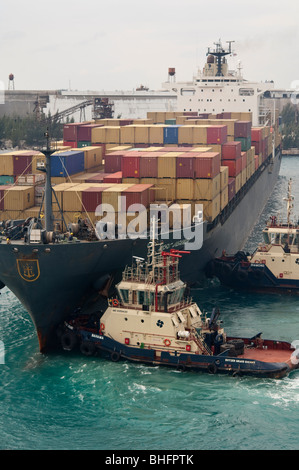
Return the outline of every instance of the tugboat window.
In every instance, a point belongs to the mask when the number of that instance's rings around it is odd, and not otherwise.
[[[144,291],[138,291],[138,304],[139,304],[143,305],[145,302],[145,298]]]
[[[128,290],[121,289],[120,292],[121,295],[124,303],[128,303]]]

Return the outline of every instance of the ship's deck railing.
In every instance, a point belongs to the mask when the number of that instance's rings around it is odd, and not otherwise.
[[[168,270],[169,266],[164,267],[161,263],[160,265],[156,266],[154,272],[147,267],[143,267],[137,266],[135,267],[127,266],[123,272],[122,279],[124,281],[137,282],[141,282],[149,284],[162,284],[172,283],[180,279],[180,273],[177,269],[173,270],[172,269]]]

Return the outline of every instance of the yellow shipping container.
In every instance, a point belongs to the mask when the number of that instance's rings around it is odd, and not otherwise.
[[[164,129],[165,125],[151,125],[153,126],[149,126],[149,143],[152,144],[159,144],[163,145],[164,143]]]
[[[212,222],[218,215],[220,212],[220,193],[212,200],[198,200],[194,202],[197,204],[202,204],[203,206],[203,210],[204,220],[207,220],[208,222]]]
[[[121,126],[108,126],[106,129],[106,143],[109,143],[120,144],[120,130]]]
[[[193,127],[195,126],[188,125],[184,125],[178,128],[178,144],[193,144]]]
[[[229,171],[228,167],[224,166],[221,166],[220,169],[221,182],[220,183],[221,190],[222,190],[227,186],[228,182],[229,175]]]
[[[156,198],[157,200],[166,201],[172,201],[176,199],[176,181],[178,181],[174,178],[158,178],[156,194]]]
[[[143,148],[142,151],[151,152],[163,151],[163,147],[151,146],[149,147]]]
[[[140,178],[122,178],[122,184],[138,184],[142,181],[141,180]]]
[[[134,128],[135,135],[134,140],[135,143],[149,143],[149,126],[147,125],[135,125]]]
[[[175,178],[176,176],[176,158],[177,156],[182,154],[184,152],[168,152],[170,153],[165,152],[164,156],[159,156],[158,159],[158,178]]]
[[[133,184],[116,184],[111,187],[103,191],[102,196],[102,204],[109,204],[113,207],[115,212],[117,212],[119,208],[118,205],[118,197],[122,195],[120,194],[125,190],[135,185]]]
[[[247,180],[247,171],[246,167],[243,171],[242,169],[241,176],[241,186],[244,186]]]
[[[4,210],[21,211],[34,206],[34,186],[12,186],[10,189],[5,191],[4,196]]]
[[[79,186],[79,182],[75,182],[77,183],[63,183],[53,186],[58,202],[60,206],[61,210],[63,210],[63,196],[64,192],[72,188]],[[55,196],[53,194],[52,200],[53,206],[55,206],[56,202]]]
[[[102,164],[103,152],[103,148],[100,146],[85,146],[87,147],[79,148],[72,148],[71,151],[83,151],[84,153],[84,168],[86,169],[90,169],[98,166]]]
[[[104,127],[100,127],[92,128],[91,133],[91,142],[94,143],[106,143],[106,132],[108,127],[106,126],[102,126]]]
[[[194,198],[194,181],[193,179],[183,178],[178,178],[177,181],[176,194],[176,198],[178,199],[189,200],[193,200]]]
[[[211,147],[201,146],[197,146],[197,145],[192,147],[187,151],[196,152],[202,153],[207,152],[211,152],[212,150],[212,148]]]
[[[235,178],[235,183],[236,193],[241,189],[242,185],[242,175],[240,172]]]
[[[122,145],[118,146],[112,146],[107,149],[106,147],[106,154],[117,151],[126,151],[131,149],[134,147],[131,145]],[[121,128],[121,132],[123,127],[129,127],[127,126],[122,126]]]
[[[192,143],[195,144],[207,144],[207,127],[209,126],[199,125],[198,125],[193,127]]]
[[[135,126],[133,125],[130,125],[126,126],[121,126],[120,131],[120,144],[134,144],[135,142]]]
[[[220,193],[221,183],[221,174],[220,174],[216,176],[216,177],[208,179],[209,178],[203,179],[197,179],[193,181],[195,181],[194,188],[194,199],[197,200],[212,200]]]
[[[226,188],[223,188],[220,194],[220,209],[221,211],[225,208],[228,203],[228,186],[224,187]]]
[[[18,210],[3,210],[5,211],[0,211],[0,221],[10,220],[14,220],[25,219],[24,211]]]
[[[52,185],[58,185],[64,183],[65,183],[69,180],[68,179],[67,177],[52,177],[51,180]]]
[[[28,209],[25,209],[22,214],[24,219],[31,218],[38,218],[38,216],[40,212],[40,206],[34,206]],[[42,209],[41,214],[42,217],[44,213]]]

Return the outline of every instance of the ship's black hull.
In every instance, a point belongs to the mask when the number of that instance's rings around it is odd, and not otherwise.
[[[8,287],[17,297],[31,316],[38,334],[40,350],[44,353],[51,348],[57,326],[88,298],[94,296],[104,284],[108,275],[117,280],[125,266],[131,263],[132,255],[146,257],[148,240],[144,239],[105,240],[90,242],[80,242],[30,245],[15,241],[8,245],[4,242],[0,243],[0,281]],[[279,172],[281,159],[279,151],[273,163],[267,165],[247,183],[238,196],[210,227],[204,222],[203,229],[203,245],[201,249],[191,251],[191,254],[183,257],[180,263],[181,278],[192,285],[202,277],[206,264],[215,257],[220,256],[222,251],[235,252],[241,249],[273,190]],[[172,232],[169,240],[165,240],[166,248],[173,247],[185,250],[184,237],[176,238],[177,232]]]

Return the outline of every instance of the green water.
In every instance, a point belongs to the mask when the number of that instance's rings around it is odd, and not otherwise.
[[[299,413],[299,371],[281,380],[276,380],[225,376],[180,372],[159,367],[150,367],[122,362],[114,363],[98,358],[86,358],[78,354],[40,355],[36,335],[30,318],[18,301],[8,290],[4,289],[0,297],[0,337],[5,347],[5,361],[0,366],[0,448],[4,449],[133,450],[241,450],[264,449],[290,450],[298,449]],[[226,330],[229,334],[251,336],[262,331],[263,337],[290,341],[299,340],[299,303],[297,298],[277,295],[263,295],[241,294],[225,289],[215,281],[191,292],[202,310],[210,312],[215,305],[219,305]],[[293,177],[293,193],[295,197],[295,214],[299,203],[299,157],[284,157],[278,182],[272,196],[246,246],[251,251],[261,239],[260,232],[269,214],[284,208],[288,178]]]

